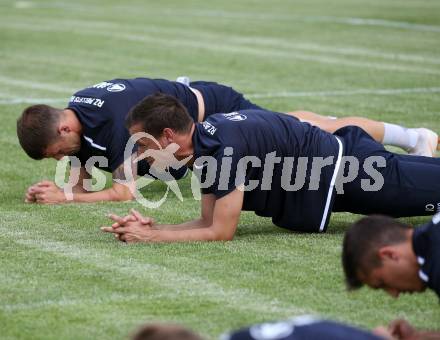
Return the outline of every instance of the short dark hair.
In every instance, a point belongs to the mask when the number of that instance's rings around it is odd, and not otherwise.
[[[141,124],[144,131],[155,137],[159,137],[165,128],[170,128],[177,132],[182,133],[189,132],[193,122],[194,122],[184,105],[176,98],[170,95],[160,93],[156,93],[146,97],[131,109],[126,119],[126,127],[129,128],[137,124]]]
[[[378,255],[378,250],[385,246],[397,244],[404,242],[407,238],[407,230],[412,227],[390,217],[378,215],[373,215],[361,219],[353,224],[347,231],[343,241],[342,264],[345,274],[345,279],[348,290],[356,289],[362,287],[363,283],[358,277],[359,271],[367,273],[374,268],[381,266],[381,260]]]
[[[58,139],[58,133],[56,126],[59,121],[62,110],[54,108],[50,106],[42,104],[26,107],[17,121],[17,134],[20,144],[29,157],[38,160],[44,158],[46,148],[52,143]]]
[[[155,324],[147,325],[140,328],[136,333],[132,335],[132,340],[203,340],[200,336],[189,330],[183,327],[175,325]]]

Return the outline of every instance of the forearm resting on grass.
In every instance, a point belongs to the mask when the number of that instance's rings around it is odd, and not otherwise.
[[[196,220],[175,225],[159,224],[154,224],[151,218],[145,217],[132,210],[132,214],[122,218],[115,215],[111,217],[115,222],[111,227],[102,227],[103,231],[117,234],[119,240],[127,242],[174,242],[197,241],[224,241],[233,239],[239,220],[243,199],[243,192],[237,189],[227,195],[217,200],[214,195],[202,195],[202,217]]]

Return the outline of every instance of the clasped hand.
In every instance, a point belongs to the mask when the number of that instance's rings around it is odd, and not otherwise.
[[[62,203],[66,202],[66,198],[65,194],[54,182],[48,181],[42,181],[28,188],[28,189],[25,195],[25,202],[28,203],[53,204]]]
[[[110,214],[109,218],[115,222],[111,226],[107,226],[101,227],[101,230],[105,232],[113,233],[115,238],[120,241],[129,243],[142,242],[150,242],[154,240],[154,234],[153,230],[154,220],[151,218],[142,216],[138,211],[131,209],[129,214],[123,217],[114,214]]]

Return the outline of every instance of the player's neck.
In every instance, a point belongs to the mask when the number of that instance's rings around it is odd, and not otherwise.
[[[83,133],[82,132],[82,126],[74,111],[73,111],[69,109],[65,109],[64,111],[63,109],[63,116],[62,118],[65,123],[71,128],[71,130],[79,134]]]
[[[409,229],[406,233],[406,240],[403,244],[404,252],[405,256],[408,260],[413,266],[418,268],[419,264],[417,259],[417,255],[414,250],[413,245],[413,237],[414,231],[413,229]]]
[[[417,256],[414,250],[413,245],[413,241],[414,229],[409,229],[408,231],[407,229],[406,236],[407,240],[406,242],[408,250],[407,250],[409,254],[411,254],[412,258],[413,256],[416,261],[417,257]]]

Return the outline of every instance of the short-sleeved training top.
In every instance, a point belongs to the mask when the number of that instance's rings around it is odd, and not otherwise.
[[[425,282],[426,286],[435,291],[440,299],[440,214],[436,214],[429,223],[419,227],[414,230],[412,242],[413,242],[413,248],[420,266],[419,277]]]
[[[72,96],[67,107],[75,112],[81,123],[83,136],[80,152],[76,155],[83,165],[91,156],[106,156],[108,164],[103,170],[112,172],[123,163],[125,146],[130,136],[125,126],[125,119],[130,109],[148,95],[161,92],[175,96],[185,105],[193,119],[197,121],[198,111],[198,106],[196,97],[188,87],[182,84],[161,79],[155,80],[144,78],[134,79],[116,79],[105,81],[79,91]],[[148,172],[149,166],[144,160],[138,163],[138,174],[143,175]]]
[[[125,118],[130,110],[134,106],[147,96],[159,92],[174,96],[181,101],[195,122],[198,118],[198,105],[197,98],[188,86],[180,83],[161,79],[136,78],[134,79],[115,79],[102,82],[76,92],[71,98],[67,107],[75,112],[82,125],[83,135],[80,152],[76,155],[84,166],[89,157],[96,156],[103,156],[107,158],[109,164],[100,169],[112,172],[123,163],[125,146],[130,136],[125,126]],[[204,99],[205,105],[205,117],[218,112],[226,112],[246,108],[258,108],[255,104],[248,101],[239,93],[230,87],[212,82],[197,81],[190,84],[194,88],[200,91]],[[138,175],[147,175],[149,168],[148,163],[144,160],[138,163]],[[173,175],[176,179],[187,170],[183,168]]]
[[[332,321],[314,319],[309,316],[301,316],[294,319],[285,321],[259,324],[233,332],[222,337],[225,340],[380,340],[381,338],[367,331]]]
[[[335,194],[334,185],[343,151],[342,142],[335,136],[288,115],[260,110],[243,110],[237,112],[211,115],[204,122],[196,124],[193,136],[194,158],[193,171],[200,177],[203,194],[214,194],[218,200],[242,185],[245,187],[243,210],[254,211],[258,216],[271,217],[274,224],[293,230],[311,232],[324,231],[327,226]],[[328,160],[319,172],[319,164],[324,159]]]

